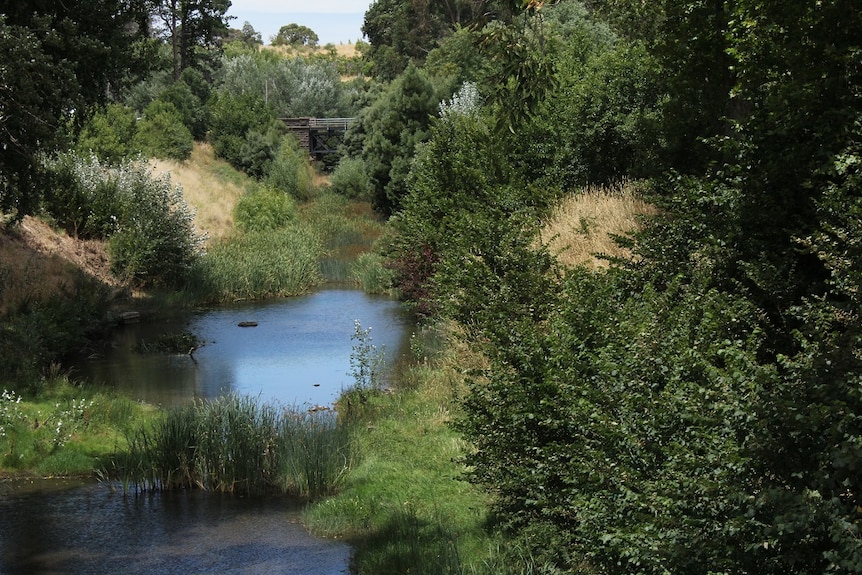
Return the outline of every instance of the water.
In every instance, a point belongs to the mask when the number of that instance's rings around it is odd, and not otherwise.
[[[247,498],[195,492],[184,492],[132,495],[112,492],[103,484],[44,481],[34,483],[0,482],[0,574],[173,573],[284,573],[310,575],[332,575],[348,572],[350,549],[345,543],[314,538],[301,526],[298,503],[278,498]],[[404,352],[410,322],[397,302],[351,290],[327,290],[301,297],[227,307],[179,318],[165,318],[118,328],[110,348],[75,363],[72,374],[78,379],[113,386],[133,398],[167,406],[228,393],[251,395],[265,401],[297,406],[332,405],[343,388],[353,383],[350,360],[353,349],[354,320],[359,320],[363,329],[370,327],[373,344],[386,350],[387,363],[393,364]],[[141,341],[184,331],[192,332],[205,343],[191,355],[142,354],[136,351]],[[238,327],[239,322],[256,322],[257,327]]]
[[[388,298],[373,297],[356,290],[326,290],[305,296],[222,308],[180,319],[175,318],[124,326],[117,332],[111,351],[74,364],[74,375],[89,381],[113,385],[131,397],[155,404],[173,405],[197,398],[212,398],[229,392],[259,397],[263,400],[298,406],[331,405],[343,389],[353,383],[350,360],[353,346],[354,321],[358,320],[363,329],[371,327],[372,344],[384,349],[388,364],[395,363],[403,352],[408,320],[399,303]],[[161,335],[178,333],[189,330],[205,343],[191,355],[142,354],[135,351],[141,341],[151,341]],[[257,327],[238,327],[240,322],[255,322]]]
[[[299,522],[300,510],[297,503],[282,499],[247,498],[199,492],[174,492],[144,495],[126,495],[110,492],[105,485],[52,480],[48,481],[0,483],[0,572],[7,575],[92,574],[186,574],[201,573],[334,575],[348,573],[350,549],[347,543],[311,537]]]

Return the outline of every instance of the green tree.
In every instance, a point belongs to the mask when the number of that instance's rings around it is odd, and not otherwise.
[[[59,141],[70,124],[84,121],[91,106],[105,101],[109,93],[118,93],[131,74],[140,72],[145,68],[136,57],[135,46],[147,33],[147,14],[142,2],[122,2],[114,0],[84,1],[73,0],[69,2],[53,3],[21,1],[4,3],[0,20],[0,82],[0,184],[0,210],[16,210],[20,216],[35,209],[40,199],[40,167],[37,158],[41,151],[49,152]]]
[[[168,158],[183,161],[189,158],[193,149],[194,139],[188,128],[184,125],[182,115],[172,103],[164,100],[156,100],[147,107],[141,120],[135,138],[135,145],[147,155],[157,158]]]
[[[389,216],[400,208],[400,199],[405,194],[406,179],[410,171],[410,165],[417,145],[428,138],[431,119],[437,112],[438,102],[431,84],[422,71],[411,65],[370,108],[360,120],[364,134],[361,156],[366,165],[374,190],[373,204],[378,211]]]
[[[164,27],[163,32],[172,48],[173,74],[175,80],[179,79],[181,72],[187,68],[195,65],[197,57],[197,47],[212,48],[218,45],[219,41],[228,34],[228,18],[226,14],[231,5],[231,0],[157,0],[154,4],[154,13]]]
[[[84,155],[91,153],[95,154],[100,160],[111,163],[118,163],[135,155],[142,150],[133,143],[137,132],[137,117],[135,111],[121,104],[109,104],[94,114],[83,128],[79,136],[75,147],[78,152]]]
[[[266,135],[276,129],[277,122],[271,108],[265,104],[262,98],[247,95],[237,96],[221,91],[214,94],[209,105],[211,122],[209,139],[216,154],[238,169],[252,169],[254,175],[259,177],[265,173],[265,167],[272,159],[277,148],[277,134],[272,137]]]
[[[274,46],[305,46],[316,47],[319,40],[318,35],[310,28],[295,23],[291,23],[280,28],[278,33],[272,38],[271,43]]]

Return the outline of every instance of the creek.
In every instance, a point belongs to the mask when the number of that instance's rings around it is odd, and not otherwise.
[[[194,492],[182,492],[136,495],[113,492],[103,484],[51,480],[0,483],[0,573],[52,574],[57,573],[288,573],[330,575],[348,572],[350,549],[345,543],[311,537],[300,523],[301,504],[277,498],[253,498]],[[203,312],[121,326],[115,333],[109,347],[73,364],[73,376],[92,383],[114,386],[132,398],[162,405],[175,405],[230,393],[253,396],[265,401],[301,408],[333,405],[342,390],[353,383],[351,360],[356,320],[363,330],[370,328],[371,343],[383,350],[390,370],[406,352],[411,322],[397,301],[344,289],[330,289],[299,297],[224,307]],[[141,343],[184,331],[194,333],[202,344],[190,354],[141,353]]]

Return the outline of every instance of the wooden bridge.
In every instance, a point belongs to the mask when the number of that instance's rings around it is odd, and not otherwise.
[[[307,149],[310,155],[315,156],[337,153],[337,147],[353,118],[320,118],[303,117],[299,118],[281,118],[289,130],[298,140],[303,148]]]

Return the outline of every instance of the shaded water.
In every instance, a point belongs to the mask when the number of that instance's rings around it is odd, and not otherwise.
[[[282,499],[246,498],[199,492],[174,492],[140,495],[113,493],[104,485],[50,481],[27,484],[0,481],[0,574],[109,573],[279,573],[331,575],[348,572],[350,549],[346,544],[314,538],[299,524],[300,510],[297,503]],[[395,363],[406,347],[410,322],[397,302],[351,290],[325,290],[307,296],[228,307],[182,317],[124,326],[118,329],[110,347],[73,365],[73,374],[77,379],[114,386],[132,398],[169,406],[231,392],[289,405],[331,405],[352,382],[350,358],[353,348],[354,320],[371,329],[373,344],[386,349],[387,364]],[[139,354],[140,342],[184,331],[192,332],[205,343],[191,355]],[[256,322],[256,327],[238,327],[239,322]]]
[[[350,359],[353,345],[354,321],[358,320],[363,328],[371,328],[372,341],[379,348],[385,348],[387,362],[394,363],[403,351],[409,321],[398,302],[388,298],[370,296],[358,290],[326,290],[293,298],[226,307],[190,316],[122,326],[116,333],[111,350],[74,364],[74,375],[81,379],[113,385],[131,397],[157,404],[172,405],[198,398],[211,398],[230,392],[258,397],[265,401],[275,401],[288,405],[330,405],[352,382]],[[175,334],[182,331],[192,332],[205,343],[191,355],[143,354],[136,351],[142,341],[152,341],[163,334]],[[238,327],[240,322],[255,322],[257,327]]]
[[[148,495],[126,495],[110,492],[106,486],[50,480],[23,485],[18,482],[0,482],[0,573],[37,575],[60,574],[180,574],[203,573],[334,575],[348,572],[350,549],[346,543],[311,537],[299,522],[300,510],[297,503],[282,499],[247,498],[199,492],[171,492]]]

